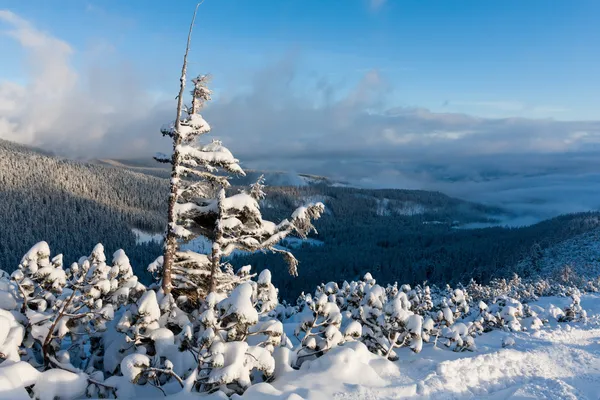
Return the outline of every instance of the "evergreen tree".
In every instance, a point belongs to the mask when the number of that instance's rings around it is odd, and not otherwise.
[[[176,156],[157,155],[156,160],[173,163],[174,174],[171,181],[177,185],[173,216],[167,230],[179,240],[187,241],[203,236],[212,243],[211,253],[206,255],[188,251],[175,251],[170,273],[173,288],[186,293],[194,290],[201,298],[214,291],[229,291],[244,278],[230,272],[232,268],[222,259],[236,251],[250,252],[268,251],[282,254],[287,263],[290,275],[297,275],[297,260],[289,251],[275,246],[289,234],[296,234],[304,238],[314,227],[310,220],[319,218],[324,209],[323,203],[319,203],[297,208],[289,219],[284,220],[278,224],[263,220],[258,202],[265,196],[262,176],[254,185],[232,194],[229,174],[244,175],[244,172],[230,151],[219,141],[214,140],[206,145],[198,144],[198,138],[210,131],[210,126],[199,113],[205,102],[210,100],[211,90],[207,88],[208,77],[204,75],[193,80],[192,105],[186,109],[187,117],[179,123],[179,129],[175,124],[162,130],[164,134],[173,138],[178,144],[175,148]],[[167,267],[166,256],[151,267],[155,271],[161,267],[163,272],[163,286]],[[167,240],[167,253],[169,245]]]

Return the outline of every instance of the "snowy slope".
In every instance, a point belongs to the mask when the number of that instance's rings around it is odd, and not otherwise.
[[[394,214],[411,216],[416,215],[423,214],[428,211],[424,205],[412,202],[400,202],[391,200],[387,198],[383,198],[381,199],[376,199],[377,204],[377,208],[376,212],[378,216],[389,216]]]
[[[584,323],[559,323],[552,321],[539,331],[511,333],[495,330],[477,338],[478,349],[474,352],[458,353],[428,345],[419,355],[407,349],[399,352],[400,360],[392,362],[371,353],[360,342],[349,342],[330,351],[320,358],[304,363],[300,370],[280,370],[272,383],[261,383],[251,386],[242,396],[232,395],[231,399],[248,400],[306,400],[444,399],[597,399],[600,392],[600,294],[591,294],[582,296],[582,304],[588,313],[588,321]],[[562,308],[570,303],[568,298],[548,297],[533,303],[546,309],[552,304]],[[180,393],[166,397],[171,400],[195,400],[199,394]],[[217,393],[203,398],[210,400],[228,399],[223,393]],[[508,335],[514,339],[515,345],[503,348],[502,343]],[[166,398],[157,394],[156,399]]]
[[[598,228],[583,234],[581,234],[543,250],[539,263],[541,267],[541,275],[546,276],[551,275],[561,269],[568,264],[576,274],[583,276],[596,276],[600,275],[600,228]],[[530,256],[529,257],[519,263],[519,269],[524,269],[533,264]]]
[[[248,400],[271,399],[309,399],[314,400],[337,399],[341,400],[378,399],[597,399],[600,392],[600,295],[587,295],[582,297],[582,304],[590,316],[588,323],[561,324],[553,323],[536,333],[510,333],[495,331],[485,334],[477,339],[478,351],[458,353],[428,346],[420,354],[414,354],[407,349],[399,353],[401,359],[393,363],[371,354],[360,343],[351,343],[338,347],[317,360],[307,363],[298,371],[289,371],[270,384],[259,384],[252,387],[242,396],[236,398]],[[569,298],[542,298],[536,304],[547,308],[551,303],[562,308],[568,304]],[[516,343],[513,347],[501,348],[502,340],[508,335],[512,335]],[[185,399],[186,395],[172,398]],[[220,399],[216,394],[210,399]]]
[[[582,295],[581,304],[587,312],[572,316],[574,322],[558,322],[573,302],[579,303],[579,297],[543,297],[531,303],[517,327],[502,323],[490,331],[476,334],[476,347],[468,347],[474,351],[454,352],[442,343],[447,333],[442,333],[438,340],[427,340],[420,353],[414,353],[406,346],[397,349],[395,362],[370,352],[362,341],[347,340],[340,342],[318,358],[308,358],[295,371],[293,358],[302,353],[290,349],[298,342],[294,330],[308,315],[313,327],[330,323],[324,331],[325,337],[335,337],[327,332],[339,332],[331,320],[347,333],[350,324],[342,323],[356,311],[372,313],[379,301],[387,316],[409,312],[400,304],[409,297],[401,290],[389,303],[383,296],[383,290],[369,275],[364,277],[365,293],[360,308],[347,307],[348,316],[343,317],[335,302],[341,292],[354,302],[359,291],[339,292],[329,301],[325,293],[335,293],[333,282],[318,289],[321,294],[315,304],[322,304],[314,311],[331,317],[320,322],[313,318],[313,309],[305,308],[280,322],[273,319],[264,319],[259,332],[269,332],[274,321],[278,334],[284,333],[292,346],[274,348],[269,381],[250,386],[243,395],[233,395],[231,399],[279,399],[283,400],[322,399],[597,399],[600,392],[600,293]],[[37,400],[82,400],[90,379],[102,379],[102,371],[89,377],[69,364],[69,355],[62,351],[56,368],[38,371],[26,361],[20,361],[19,348],[24,331],[19,322],[19,305],[6,280],[0,283],[0,351],[2,359],[0,363],[0,399],[28,399],[26,387],[32,387]],[[155,291],[147,290],[136,303],[119,318],[117,325],[129,329],[131,322],[148,325],[156,357],[173,356],[166,368],[183,377],[186,382],[173,380],[163,386],[165,393],[179,393],[166,397],[172,400],[228,399],[222,392],[206,396],[187,392],[197,377],[195,373],[185,376],[182,371],[196,366],[189,352],[178,352],[173,332],[159,325],[182,314],[191,334],[190,320],[178,307],[164,314]],[[119,399],[166,398],[155,386],[131,383],[153,355],[144,351],[132,353],[109,367],[110,372],[120,364],[122,376],[118,373],[99,383],[116,388]],[[222,308],[246,316],[242,321],[258,321],[258,314],[253,303],[253,285],[246,281],[220,302]],[[28,270],[62,269],[48,265],[49,251],[47,243],[39,243],[23,258]],[[252,365],[259,353],[251,358],[241,357],[237,350],[227,354],[227,367],[224,358],[213,371],[236,374]],[[210,346],[211,357],[222,356],[226,344],[244,353],[259,348],[242,341],[217,342]],[[106,366],[126,343],[113,337],[108,347],[100,350]],[[498,298],[502,308],[492,312],[509,322],[509,316],[516,314],[518,303]],[[475,311],[489,308],[474,297],[471,312],[465,310],[463,322],[488,316]],[[124,269],[124,276],[131,277],[131,268],[123,251],[117,251],[114,265]],[[463,291],[449,289],[456,307],[467,305]],[[270,285],[271,274],[263,271],[257,280],[256,288]],[[104,261],[98,261],[94,269],[107,275],[114,267],[106,268]],[[441,312],[445,321],[451,320],[452,311],[446,306]],[[106,260],[102,250],[94,249],[94,260]],[[215,308],[197,321],[215,317]],[[541,319],[535,328],[531,323],[536,314]],[[257,291],[263,301],[270,297]],[[272,286],[270,291],[276,300],[276,289]],[[411,314],[407,318],[406,327],[411,326]],[[463,321],[450,326],[460,329]],[[107,330],[110,334],[115,333],[114,325]],[[219,326],[216,318],[210,326]],[[375,337],[363,330],[363,336]],[[480,292],[473,287],[473,296]],[[30,312],[31,319],[37,314]]]

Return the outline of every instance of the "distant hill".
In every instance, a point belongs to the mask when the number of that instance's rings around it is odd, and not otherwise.
[[[324,201],[327,211],[318,224],[320,246],[304,245],[294,251],[300,262],[299,277],[293,279],[285,274],[274,274],[274,280],[283,293],[290,293],[290,300],[302,289],[316,285],[320,282],[337,281],[342,278],[357,279],[367,271],[371,271],[378,281],[384,283],[396,281],[414,283],[468,282],[472,278],[484,283],[495,277],[509,277],[515,271],[526,277],[539,273],[531,268],[521,268],[516,265],[531,252],[533,247],[538,245],[545,249],[599,227],[600,213],[583,213],[563,215],[527,227],[513,228],[499,226],[479,229],[461,229],[484,220],[502,219],[503,211],[478,204],[465,202],[434,192],[399,190],[363,190],[348,188],[314,186],[295,188],[271,188],[270,197],[280,206],[271,208],[265,203],[264,214],[282,217],[295,206],[311,199]],[[232,262],[237,266],[251,264],[258,269],[284,270],[285,266],[279,257],[267,254],[236,257]]]
[[[285,171],[265,171],[245,169],[246,176],[236,177],[231,181],[235,185],[248,185],[255,182],[262,174],[268,186],[301,186],[323,184],[330,186],[349,186],[348,182],[342,182],[334,181],[326,177],[307,174],[289,172]],[[170,177],[170,170],[167,165],[158,163],[150,157],[148,158],[124,159],[99,159],[93,160],[94,163],[116,167],[159,177],[166,178]]]
[[[133,227],[154,231],[161,230],[164,225],[163,205],[167,194],[165,180],[125,169],[80,162],[54,157],[42,151],[6,141],[0,139],[0,267],[11,272],[17,265],[24,253],[36,242],[46,239],[53,251],[64,253],[66,262],[76,261],[80,256],[89,254],[96,243],[102,242],[110,252],[123,248],[135,264],[140,265],[149,263],[160,250],[160,246],[152,243],[137,246],[135,237],[131,231]]]
[[[596,277],[600,275],[600,228],[595,228],[587,232],[580,234],[558,243],[545,247],[539,246],[533,247],[526,257],[518,263],[517,270],[534,270],[543,276],[551,276],[560,273],[565,266],[569,266],[574,273],[583,277]],[[592,226],[598,226],[599,220],[597,215],[593,215],[588,222]]]
[[[462,229],[468,227],[495,224],[511,216],[507,210],[453,198],[438,192],[412,190],[360,189],[322,177],[278,171],[247,171],[247,176],[234,180],[236,185],[249,184],[264,174],[267,182],[267,197],[261,204],[265,218],[276,220],[286,218],[295,207],[312,201],[322,201],[326,207],[325,215],[315,224],[319,232],[311,241],[291,241],[283,245],[293,248],[301,264],[299,278],[289,278],[279,257],[265,254],[236,256],[231,262],[238,266],[251,263],[259,270],[269,266],[274,272],[274,280],[284,296],[292,299],[302,290],[313,287],[320,282],[345,278],[354,279],[368,270],[373,271],[379,282],[446,282],[467,281],[472,277],[484,282],[492,277],[509,275],[538,243],[543,250],[596,229],[598,225],[598,214],[586,213],[561,216],[526,228],[508,228]],[[102,242],[109,251],[124,248],[138,273],[145,279],[150,279],[144,272],[147,264],[162,252],[158,238],[165,224],[165,205],[168,188],[168,170],[150,160],[98,160],[86,163],[54,157],[42,151],[0,140],[0,268],[12,271],[29,247],[40,240],[47,240],[54,252],[64,252],[66,262],[73,262],[82,255],[87,255],[97,242]],[[519,268],[520,273],[529,274],[529,268]]]

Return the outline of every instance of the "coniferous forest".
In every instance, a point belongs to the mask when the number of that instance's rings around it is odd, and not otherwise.
[[[301,265],[298,278],[276,273],[272,278],[289,300],[322,281],[334,280],[340,276],[356,278],[374,270],[382,282],[403,281],[413,283],[467,282],[472,278],[484,282],[495,277],[509,277],[514,271],[526,277],[536,273],[542,266],[515,266],[539,247],[544,249],[569,238],[598,227],[598,213],[586,213],[566,215],[523,228],[461,229],[461,225],[478,222],[488,222],[507,214],[506,210],[452,198],[438,192],[402,190],[375,190],[333,186],[326,181],[317,181],[301,186],[265,186],[266,198],[260,202],[263,216],[275,220],[283,219],[297,207],[312,201],[322,201],[326,207],[323,216],[314,223],[318,233],[310,236],[319,242],[289,242]],[[42,151],[0,140],[0,183],[4,189],[0,193],[0,266],[7,271],[15,270],[23,253],[40,240],[45,240],[71,263],[100,241],[110,251],[123,248],[131,259],[132,266],[144,283],[152,279],[146,268],[162,251],[162,244],[155,241],[139,243],[132,229],[161,234],[165,221],[165,200],[168,188],[167,179],[128,168],[125,163],[118,166],[61,159]],[[234,266],[252,264],[259,271],[265,268],[285,270],[284,261],[276,255],[260,253],[246,256],[239,253],[231,257]],[[257,178],[261,173],[249,172],[247,176],[234,179],[230,192]]]

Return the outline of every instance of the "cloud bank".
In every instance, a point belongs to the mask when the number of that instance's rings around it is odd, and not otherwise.
[[[23,83],[0,80],[0,138],[38,146],[64,154],[82,157],[91,157],[103,154],[117,154],[127,147],[132,154],[147,150],[147,144],[143,138],[147,132],[156,131],[161,115],[154,115],[155,107],[159,106],[141,84],[139,72],[132,70],[126,62],[102,63],[102,59],[112,47],[99,44],[82,54],[83,67],[79,71],[72,65],[75,51],[70,44],[38,29],[26,20],[9,11],[0,10],[0,23],[1,33],[16,41],[22,48],[25,58],[21,61],[28,78]]]
[[[389,95],[393,89],[378,70],[371,70],[350,90],[340,88],[322,77],[301,78],[293,59],[286,58],[253,74],[249,86],[243,92],[222,90],[204,113],[213,128],[214,137],[222,139],[248,167],[298,171],[325,175],[361,186],[441,190],[455,196],[513,207],[528,215],[551,216],[561,212],[598,208],[600,191],[598,152],[600,148],[600,122],[513,118],[491,119],[453,113],[436,113],[419,107],[390,107]],[[158,133],[159,127],[174,116],[174,100],[162,101],[144,83],[145,77],[117,55],[104,57],[113,50],[109,45],[85,50],[80,56],[85,62],[76,69],[73,64],[75,51],[70,44],[38,29],[28,21],[9,11],[0,11],[0,27],[3,33],[20,45],[25,55],[23,63],[27,71],[26,83],[0,81],[0,138],[38,146],[74,157],[141,157],[164,149],[169,145]]]

